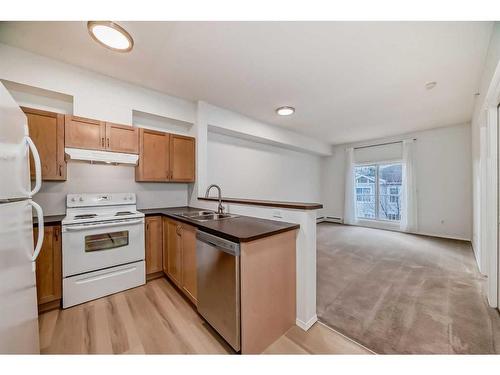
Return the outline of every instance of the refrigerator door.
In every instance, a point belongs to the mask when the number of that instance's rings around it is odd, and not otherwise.
[[[29,199],[0,205],[0,257],[0,354],[8,354],[12,353],[33,354],[39,353],[38,319],[35,270],[33,259],[34,251],[34,246],[32,225],[32,203]],[[43,226],[39,230],[43,233]]]
[[[28,136],[27,118],[5,87],[0,82],[0,182],[0,201],[4,200],[24,198],[29,198],[38,191],[41,185],[41,169],[39,156],[33,143]],[[32,151],[35,163],[36,182],[33,191],[30,187],[29,150]]]

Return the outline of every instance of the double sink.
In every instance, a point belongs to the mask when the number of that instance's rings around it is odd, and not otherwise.
[[[213,212],[215,211],[199,211],[195,212],[186,212],[175,214],[177,216],[192,220],[199,222],[204,222],[208,221],[228,219],[238,217],[235,215],[228,214]]]

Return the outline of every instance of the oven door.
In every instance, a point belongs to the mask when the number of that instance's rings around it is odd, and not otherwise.
[[[114,266],[133,262],[145,259],[144,219],[140,219],[113,221],[103,223],[63,225],[62,232],[63,268],[63,276],[65,277]]]

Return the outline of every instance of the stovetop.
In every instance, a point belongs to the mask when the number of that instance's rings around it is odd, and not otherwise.
[[[67,197],[67,205],[66,216],[62,221],[63,225],[101,222],[113,220],[123,220],[137,218],[143,218],[144,214],[137,211],[135,194],[131,193],[101,193],[97,194],[69,194]]]

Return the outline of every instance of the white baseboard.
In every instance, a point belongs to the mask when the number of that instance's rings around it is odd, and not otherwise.
[[[325,222],[329,223],[333,223],[342,224],[343,222],[342,218],[332,217],[328,217],[328,216],[326,217],[321,217],[317,218],[316,222],[319,223]]]
[[[309,320],[310,321],[304,322],[297,318],[296,321],[296,325],[305,331],[309,330],[318,320],[318,318],[316,314]]]
[[[472,242],[470,238],[468,238],[453,236],[446,235],[434,234],[423,232],[417,232],[413,233],[409,233],[412,234],[422,235],[424,236],[441,238],[448,239],[463,241],[468,242]]]

